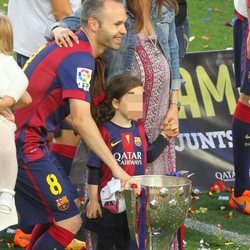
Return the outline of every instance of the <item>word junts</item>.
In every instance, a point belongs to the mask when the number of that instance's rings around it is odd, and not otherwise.
[[[177,137],[176,147],[175,147],[177,151],[182,151],[187,147],[191,150],[196,150],[201,149],[205,150],[208,149],[212,149],[221,148],[219,149],[227,148],[231,148],[233,147],[232,138],[232,133],[231,129],[226,131],[213,131],[201,133],[202,132],[188,133],[183,133],[179,134],[178,139]]]

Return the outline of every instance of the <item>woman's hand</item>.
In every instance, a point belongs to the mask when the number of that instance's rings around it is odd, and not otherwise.
[[[179,128],[178,127],[178,126],[175,121],[176,120],[171,120],[167,123],[164,123],[162,127],[161,133],[164,137],[168,139],[174,137],[176,137],[176,133],[177,133]]]
[[[162,132],[166,135],[167,138],[174,138],[178,136],[179,132],[179,127],[178,110],[178,106],[174,104],[171,104],[167,113],[167,115],[161,127]]]
[[[56,44],[60,47],[64,46],[65,47],[73,47],[73,45],[72,40],[79,44],[79,42],[78,38],[75,34],[75,33],[70,30],[71,29],[61,27],[57,27],[52,30],[52,36],[54,36]]]

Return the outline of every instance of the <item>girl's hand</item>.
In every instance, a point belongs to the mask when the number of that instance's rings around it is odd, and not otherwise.
[[[100,204],[98,200],[89,200],[89,201],[86,207],[86,214],[87,218],[92,219],[94,219],[98,217],[98,216],[102,217],[102,212]]]
[[[64,46],[65,47],[73,47],[73,45],[72,40],[79,44],[79,42],[78,38],[70,29],[61,27],[57,27],[52,30],[52,36],[54,36],[56,44],[60,47]]]

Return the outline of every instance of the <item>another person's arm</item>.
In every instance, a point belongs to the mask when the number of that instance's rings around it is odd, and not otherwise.
[[[12,106],[20,100],[24,94],[28,85],[28,80],[25,74],[12,57],[9,56],[5,58],[5,64],[4,69],[0,69],[1,81],[8,81],[8,82],[4,84],[8,84],[8,88],[6,90],[5,95],[1,97],[0,102],[0,111],[6,110],[8,108],[12,108]],[[27,102],[26,98],[24,101]]]
[[[26,90],[25,92],[21,98],[16,102],[18,103],[15,103],[12,109],[14,111],[23,107],[26,106],[32,102],[32,99],[30,95]]]
[[[73,14],[73,11],[69,0],[50,0],[51,5],[54,17],[58,21],[64,18]]]
[[[86,207],[86,216],[90,219],[94,219],[98,217],[98,216],[102,216],[102,212],[99,200],[98,199],[98,185],[88,185],[88,195],[89,199],[88,203]]]
[[[169,99],[170,99],[169,104],[169,109],[166,117],[164,121],[164,124],[168,124],[171,120],[175,120],[174,121],[177,125],[179,128],[178,111],[179,107],[178,106],[178,94],[181,86],[182,80],[180,79],[179,64],[178,42],[177,40],[175,28],[175,24],[174,19],[173,20],[169,25],[169,39],[168,41],[170,50],[171,66],[172,71],[171,78],[171,91]],[[175,137],[179,134],[179,130],[176,130],[176,133],[172,133],[171,137]]]
[[[14,105],[15,101],[12,97],[8,96],[2,96],[4,97],[0,97],[0,112],[4,111],[9,108],[10,108]]]
[[[54,40],[55,38],[56,43],[60,46],[72,46],[71,38],[72,39],[78,43],[78,39],[76,35],[73,33],[76,32],[80,27],[80,9],[78,9],[74,14],[74,15],[66,17],[58,22],[55,23],[48,26],[45,32],[45,38],[48,40]]]

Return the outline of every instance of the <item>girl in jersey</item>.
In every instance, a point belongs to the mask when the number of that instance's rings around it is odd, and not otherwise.
[[[103,103],[99,107],[97,120],[100,124],[100,130],[104,140],[110,149],[120,166],[131,176],[138,175],[144,175],[147,162],[153,162],[161,153],[168,144],[167,138],[178,129],[174,121],[172,121],[164,129],[152,144],[149,143],[143,125],[138,119],[143,118],[143,86],[140,80],[132,75],[122,74],[114,77],[111,81],[106,90],[106,97]],[[113,179],[112,173],[106,165],[94,153],[90,152],[88,159],[88,192],[89,200],[86,209],[85,228],[94,233],[96,238],[95,242],[97,246],[93,248],[99,250],[103,249],[107,250],[112,249],[129,249],[130,240],[124,200],[123,194],[119,188],[112,191],[111,199],[107,198],[108,196],[107,184],[117,184],[117,180]]]

